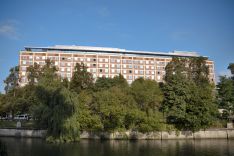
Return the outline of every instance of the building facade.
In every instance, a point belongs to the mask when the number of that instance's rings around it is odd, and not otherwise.
[[[114,48],[97,47],[79,46],[62,46],[58,45],[53,47],[25,47],[25,49],[20,52],[19,60],[20,72],[19,70],[20,84],[22,86],[28,83],[26,72],[27,67],[36,63],[40,65],[44,65],[46,59],[53,60],[58,70],[58,74],[63,78],[71,79],[73,72],[76,63],[84,63],[88,68],[87,70],[93,74],[94,80],[98,77],[110,77],[112,78],[117,75],[122,74],[126,80],[130,83],[136,79],[142,77],[142,78],[155,80],[158,82],[162,82],[165,74],[165,68],[168,63],[172,60],[172,57],[199,57],[201,56],[194,52],[186,52],[176,51],[167,53],[163,52],[159,52],[137,51]],[[207,65],[209,66],[209,70],[210,74],[209,77],[211,81],[215,82],[214,66],[214,62],[210,60],[207,60]]]

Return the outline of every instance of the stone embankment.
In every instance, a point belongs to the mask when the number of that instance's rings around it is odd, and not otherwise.
[[[121,139],[119,140],[126,139],[132,139],[141,140],[145,139],[152,140],[160,140],[181,139],[234,139],[234,129],[212,129],[214,130],[209,130],[199,131],[194,133],[190,131],[174,131],[166,132],[168,131],[156,132],[152,132],[144,133],[131,131],[121,132],[107,133],[109,132],[90,132],[84,131],[80,133],[80,138],[83,139]],[[25,137],[40,138],[44,138],[46,135],[46,130],[34,130],[14,129],[0,129],[0,136],[13,137]]]
[[[20,129],[0,129],[0,136],[9,137],[25,137],[40,138],[44,138],[46,135],[46,130],[36,130]]]
[[[174,131],[166,132],[168,131],[156,132],[151,132],[145,133],[128,131],[124,132],[116,132],[112,133],[102,132],[99,133],[95,132],[83,132],[80,134],[80,138],[83,139],[133,139],[140,140],[144,139],[153,140],[161,140],[180,139],[234,139],[234,129],[215,129],[211,130],[199,131],[194,133],[190,131]]]

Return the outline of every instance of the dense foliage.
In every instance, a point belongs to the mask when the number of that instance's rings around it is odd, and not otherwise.
[[[22,114],[27,113],[32,115],[37,126],[48,130],[48,141],[64,142],[71,141],[75,141],[79,139],[79,132],[84,131],[117,131],[128,130],[146,132],[162,130],[166,130],[166,128],[175,126],[176,128],[196,131],[202,128],[206,128],[210,126],[216,117],[217,108],[214,101],[214,85],[210,83],[208,77],[209,71],[204,58],[174,58],[166,67],[165,82],[160,86],[156,81],[139,78],[129,85],[122,75],[115,76],[114,78],[97,78],[94,83],[91,73],[87,72],[87,67],[83,64],[76,64],[70,83],[66,78],[64,79],[57,75],[57,69],[52,61],[46,60],[45,65],[41,66],[37,64],[28,67],[27,72],[29,83],[23,87],[18,87],[18,76],[17,78],[18,67],[11,69],[9,77],[5,81],[7,90],[6,94],[0,94],[0,115],[15,114]],[[230,97],[221,99],[223,105],[230,104]],[[233,95],[233,89],[229,88],[230,96]],[[230,86],[229,82],[222,87]],[[230,106],[227,108],[234,108]]]
[[[163,86],[164,95],[164,99],[162,109],[166,116],[168,122],[175,124],[176,127],[180,129],[191,130],[195,131],[203,128],[207,128],[211,125],[215,118],[217,112],[217,108],[215,104],[213,92],[214,88],[210,82],[208,76],[208,68],[205,64],[205,58],[189,58],[191,59],[183,58],[173,58],[173,60],[167,65],[166,70],[165,83]]]
[[[223,109],[224,110],[222,114],[222,118],[226,119],[227,120],[234,119],[234,63],[231,63],[228,67],[228,68],[231,72],[232,76],[229,77],[225,75],[220,77],[220,81],[217,86],[218,88],[218,100],[219,108]]]

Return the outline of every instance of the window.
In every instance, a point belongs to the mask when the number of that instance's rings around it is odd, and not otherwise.
[[[114,69],[111,70],[113,74],[115,71]]]
[[[151,64],[154,64],[154,61],[151,61]]]
[[[88,62],[87,67],[90,67],[90,64]]]
[[[126,60],[123,60],[123,63],[126,63]]]
[[[117,64],[117,68],[120,68],[120,64]]]
[[[65,60],[64,56],[63,58],[62,56],[62,60]]]
[[[151,66],[151,69],[154,69],[154,66]]]
[[[70,72],[70,68],[66,68],[68,69],[66,70]]]
[[[129,70],[129,73],[132,73],[132,70]]]
[[[87,61],[90,61],[90,58],[87,58]]]
[[[115,67],[115,65],[113,64],[110,66]]]
[[[149,61],[147,59],[146,64],[149,64]]]
[[[141,64],[140,69],[143,69],[143,66]]]
[[[157,78],[159,81],[161,77],[159,76],[157,76]]]
[[[138,66],[136,65],[134,65],[134,68],[138,68]]]
[[[124,75],[125,80],[126,79],[126,75]]]
[[[160,72],[157,72],[157,74],[160,74]]]
[[[149,71],[147,69],[146,74],[149,74]]]
[[[129,79],[132,79],[132,76],[130,74]]]
[[[105,69],[105,73],[108,73],[108,69]]]
[[[105,67],[108,67],[108,64],[105,64]]]
[[[152,79],[154,79],[154,76],[151,76]]]
[[[31,56],[29,56],[29,59],[33,59],[33,57]]]
[[[79,59],[76,57],[73,59],[76,61]]]
[[[108,62],[108,59],[105,59],[105,62]]]
[[[61,71],[64,71],[64,68],[61,68]]]
[[[21,62],[25,65],[26,63],[26,61]]]
[[[96,73],[96,69],[92,69],[93,72]]]
[[[138,74],[138,70],[135,70],[135,74]]]
[[[82,58],[80,58],[80,61],[84,61],[84,59]]]
[[[117,72],[118,74],[121,73],[119,68],[118,70],[117,68]]]
[[[103,62],[103,59],[99,59],[100,62]]]
[[[42,59],[45,59],[47,57],[43,56],[42,55]]]
[[[126,65],[124,63],[123,68],[126,68]]]
[[[145,73],[141,70],[139,71],[141,75],[142,74]]]
[[[93,67],[96,67],[96,64],[93,64]]]
[[[99,67],[103,67],[103,64],[99,64]]]
[[[93,61],[96,61],[96,59],[93,59]]]
[[[149,67],[150,66],[146,65],[146,69],[149,69]]]
[[[129,68],[132,68],[132,65],[129,65]]]
[[[126,73],[126,70],[123,70],[123,73]]]
[[[102,69],[99,69],[99,72],[102,72]]]
[[[144,61],[140,60],[140,64],[144,63],[142,62]]]
[[[151,73],[153,76],[154,72],[154,71],[152,71]]]
[[[115,62],[115,59],[111,59],[111,62]]]
[[[26,71],[26,67],[21,67],[22,71]]]
[[[87,71],[90,72],[90,68],[88,68]]]
[[[58,65],[58,62],[55,62],[55,65]]]
[[[67,66],[71,66],[71,63],[67,63]]]
[[[117,59],[117,63],[120,63],[120,61],[121,60]]]

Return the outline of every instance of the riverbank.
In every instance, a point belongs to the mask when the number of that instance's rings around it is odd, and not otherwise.
[[[107,132],[89,132],[85,131],[80,133],[80,139],[108,139],[113,140],[111,139],[122,140],[160,140],[181,139],[234,139],[234,129],[211,129],[213,130],[209,130],[199,131],[194,133],[190,131],[172,131],[168,132],[166,131],[156,132],[152,132],[144,133],[131,131],[119,132],[115,132],[111,133]],[[0,129],[0,136],[7,137],[22,137],[41,138],[45,138],[46,134],[46,130],[39,130],[17,129]]]

